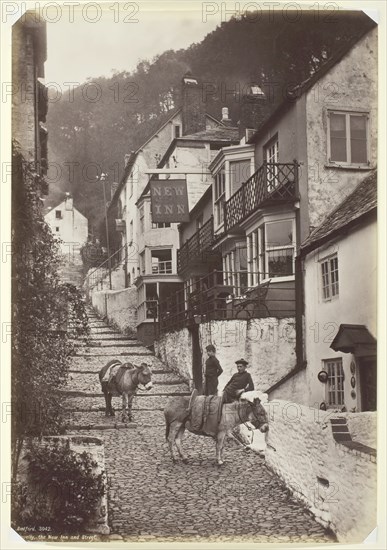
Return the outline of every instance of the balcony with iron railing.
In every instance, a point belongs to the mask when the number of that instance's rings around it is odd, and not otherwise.
[[[181,329],[196,323],[206,322],[216,320],[247,319],[274,317],[278,318],[293,317],[295,313],[295,288],[294,281],[277,283],[272,279],[268,279],[264,273],[249,273],[249,277],[247,271],[235,271],[231,272],[213,271],[213,272],[171,296],[166,300],[159,302],[158,306],[159,332],[168,332]],[[263,282],[255,286],[248,286],[248,281],[254,278]],[[225,284],[227,280],[230,284]]]
[[[195,233],[185,242],[177,252],[177,259],[178,273],[180,273],[190,266],[191,264],[201,262],[206,262],[210,256],[213,257],[215,253],[210,249],[214,241],[214,232],[213,215],[211,218]]]
[[[225,224],[224,231],[227,233],[249,217],[253,213],[262,207],[297,200],[298,196],[298,161],[291,163],[263,163],[257,170],[224,205],[224,216]]]

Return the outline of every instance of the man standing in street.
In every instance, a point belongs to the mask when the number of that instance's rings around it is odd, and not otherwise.
[[[234,374],[226,385],[223,392],[223,403],[230,403],[238,398],[241,393],[245,391],[250,391],[254,390],[254,385],[250,374],[246,370],[248,363],[245,359],[236,360],[236,364],[238,372]]]
[[[223,371],[217,358],[216,357],[216,351],[215,346],[211,344],[207,345],[206,349],[208,356],[205,366],[205,395],[217,395],[218,385],[218,378]]]

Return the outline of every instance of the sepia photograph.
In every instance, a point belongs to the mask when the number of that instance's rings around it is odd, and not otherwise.
[[[155,547],[162,544],[279,546],[384,548],[386,544],[385,473],[385,272],[385,136],[385,2],[329,2],[75,1],[6,1],[1,4],[2,50],[2,163],[2,313],[2,547],[8,548],[65,543],[118,547]]]

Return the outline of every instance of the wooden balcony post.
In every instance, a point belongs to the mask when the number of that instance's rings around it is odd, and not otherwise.
[[[294,169],[294,173],[295,189],[295,194],[296,198],[299,198],[299,165],[296,159],[293,160]]]

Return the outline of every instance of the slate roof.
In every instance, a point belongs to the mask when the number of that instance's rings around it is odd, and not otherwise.
[[[325,219],[320,226],[317,227],[301,245],[301,255],[304,256],[322,244],[328,241],[340,233],[343,229],[355,224],[362,218],[373,211],[376,211],[377,205],[377,172],[375,169],[371,174],[366,177],[347,198],[338,205]]]
[[[185,135],[178,138],[178,140],[205,141],[235,141],[239,142],[239,132],[238,128],[232,127],[223,126],[216,128],[211,128],[191,134]]]
[[[250,144],[255,143],[259,138],[282,114],[295,105],[296,101],[302,97],[319,80],[332,68],[347,55],[358,42],[371,30],[377,26],[373,19],[368,18],[368,23],[360,33],[344,44],[328,59],[321,66],[315,73],[288,91],[284,99],[263,121],[261,125],[253,135],[247,142]]]

